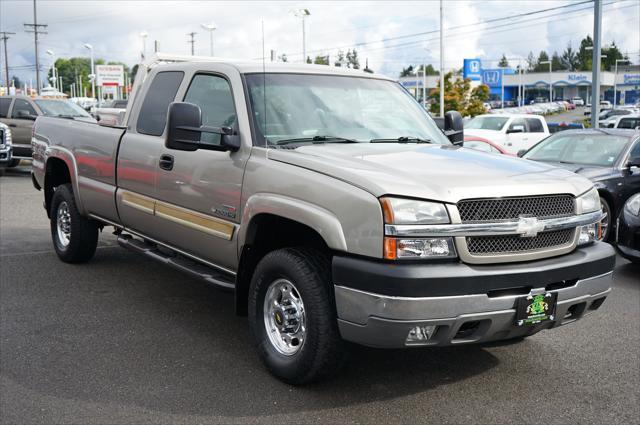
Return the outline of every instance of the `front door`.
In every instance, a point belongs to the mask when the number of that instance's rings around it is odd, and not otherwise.
[[[511,153],[516,153],[522,149],[526,149],[527,144],[529,135],[527,132],[527,128],[524,119],[520,118],[514,118],[511,122],[507,128],[507,133],[505,139],[504,146],[507,151]],[[521,129],[523,132],[518,132],[510,133],[508,132],[516,129]]]
[[[241,211],[241,192],[244,169],[248,156],[248,149],[241,149],[236,152],[207,150],[185,151],[163,148],[161,154],[172,160],[174,164],[170,170],[161,170],[159,174],[156,214],[163,221],[167,239],[171,234],[171,245],[225,268],[233,270],[237,264],[237,243],[236,237]],[[198,105],[202,113],[202,125],[214,127],[230,127],[242,137],[236,111],[244,106],[240,78],[237,73],[209,73],[194,73],[182,101]],[[202,133],[201,143],[220,145],[221,136],[217,134]],[[208,70],[215,71],[215,67],[209,65]],[[234,92],[231,87],[239,87]],[[234,77],[236,83],[230,84]],[[226,69],[220,64],[220,70]]]
[[[31,133],[37,113],[35,109],[30,102],[24,99],[16,98],[13,103],[12,109],[10,113],[10,117],[7,121],[7,125],[11,128],[12,134],[12,139],[14,147],[14,156],[31,156]]]

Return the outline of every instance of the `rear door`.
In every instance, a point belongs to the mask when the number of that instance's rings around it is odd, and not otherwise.
[[[524,149],[528,149],[541,140],[545,138],[549,134],[545,130],[545,124],[541,118],[536,117],[524,118],[527,125],[527,132],[528,130],[527,138],[523,140],[527,146]]]
[[[636,193],[640,193],[640,170],[637,166],[633,168],[628,170],[625,174],[623,186],[621,193],[622,201],[621,205],[632,195]],[[625,160],[627,161],[632,158],[636,158],[640,157],[640,139],[637,139],[631,149],[627,159]],[[623,168],[624,166],[627,164],[623,164]]]
[[[121,222],[130,229],[151,237],[156,238],[163,234],[162,229],[155,215],[156,186],[158,177],[160,153],[163,148],[168,106],[175,98],[184,78],[184,71],[152,71],[147,77],[150,83],[140,95],[142,100],[134,104],[128,128],[120,144],[117,166],[117,183],[118,187],[116,199]]]
[[[157,214],[163,221],[163,238],[178,248],[227,269],[234,270],[237,265],[237,243],[236,235],[241,215],[241,190],[245,165],[251,148],[242,146],[237,152],[208,150],[184,151],[168,149],[162,146],[162,155],[173,159],[173,169],[159,171]],[[188,75],[189,85],[177,100],[199,105],[202,113],[202,125],[216,127],[229,126],[241,137],[248,137],[248,126],[243,130],[238,118],[239,112],[246,109],[240,76],[236,70],[226,65],[210,64],[205,72],[195,69]],[[221,135],[202,133],[201,143],[220,145]]]

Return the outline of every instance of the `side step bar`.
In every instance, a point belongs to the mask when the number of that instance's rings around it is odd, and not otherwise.
[[[156,244],[146,242],[135,238],[127,234],[120,234],[117,239],[119,245],[129,250],[143,254],[150,258],[168,265],[174,268],[189,274],[221,289],[226,290],[235,290],[235,277],[202,264],[176,253],[167,253],[166,250],[159,250]]]

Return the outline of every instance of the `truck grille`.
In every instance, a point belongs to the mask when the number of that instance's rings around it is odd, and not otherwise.
[[[517,235],[472,237],[466,237],[469,254],[478,256],[488,255],[520,253],[530,251],[535,251],[549,248],[562,246],[570,244],[573,240],[575,229],[564,229],[564,230],[545,232],[539,234],[535,237],[528,238]]]
[[[573,196],[564,194],[562,195],[556,195],[506,198],[486,199],[473,199],[460,201],[457,205],[462,222],[488,222],[512,220],[517,220],[519,216],[523,215],[541,218],[559,217],[573,215],[575,212],[575,205]]]

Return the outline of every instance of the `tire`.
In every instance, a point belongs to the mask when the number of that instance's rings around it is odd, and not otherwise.
[[[603,229],[602,237],[602,241],[609,242],[612,234],[612,229],[613,223],[612,216],[612,211],[608,202],[604,198],[600,197],[603,212],[606,214],[606,218],[601,222]]]
[[[51,201],[50,218],[51,235],[55,251],[61,260],[68,263],[81,263],[90,260],[95,253],[98,239],[98,226],[95,222],[82,216],[77,209],[71,185],[67,184],[57,187]]]
[[[12,159],[7,165],[6,167],[9,168],[13,168],[17,167],[20,163],[20,159]]]
[[[317,250],[308,248],[287,248],[274,251],[266,255],[258,264],[253,276],[249,292],[249,321],[252,338],[261,359],[270,372],[284,382],[296,385],[303,384],[318,380],[338,371],[346,358],[346,349],[338,330],[337,317],[331,284],[329,259]],[[278,326],[278,309],[283,306],[294,306],[281,312],[296,317],[293,321],[305,325],[303,334],[292,332],[287,334],[276,328],[285,325],[283,316]],[[273,300],[273,294],[281,297],[279,307],[268,307],[265,299]],[[292,336],[288,353],[286,343],[278,342],[281,335]],[[287,303],[283,292],[277,290],[283,286],[289,287],[289,297],[291,302]],[[291,313],[292,311],[299,312],[301,305],[303,313],[301,318]],[[295,344],[295,340],[300,335],[302,340]],[[266,308],[270,308],[269,314],[264,315]],[[296,294],[301,302],[295,301]]]

